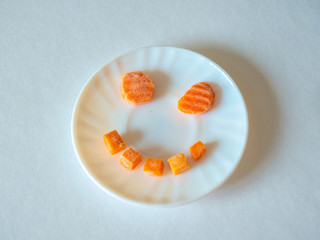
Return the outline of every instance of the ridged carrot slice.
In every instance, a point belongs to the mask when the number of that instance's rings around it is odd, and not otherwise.
[[[127,73],[122,76],[121,83],[121,94],[124,100],[131,104],[139,104],[146,103],[150,101],[153,93],[154,87],[154,85],[150,78],[146,75],[145,76],[142,72],[136,71],[138,72],[133,72]]]
[[[181,112],[189,114],[199,114],[208,111],[213,105],[215,97],[215,94],[213,90],[210,85],[204,82],[200,82],[200,83],[195,84],[179,99],[178,104],[178,108]]]

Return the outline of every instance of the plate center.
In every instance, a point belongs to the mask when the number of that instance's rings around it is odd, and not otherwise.
[[[196,124],[193,118],[180,112],[177,108],[175,99],[167,100],[142,106],[137,106],[131,113],[128,119],[126,139],[130,145],[131,145],[147,157],[154,158],[162,158],[165,160],[170,157],[181,152],[186,152],[190,143],[196,134],[197,129]]]

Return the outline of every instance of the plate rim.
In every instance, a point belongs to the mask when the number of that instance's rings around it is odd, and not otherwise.
[[[153,207],[161,208],[166,207],[173,207],[185,205],[194,202],[203,198],[207,196],[217,189],[221,187],[234,173],[238,167],[243,157],[247,145],[249,129],[249,120],[247,106],[244,99],[242,94],[237,84],[223,68],[212,60],[205,56],[197,52],[187,49],[178,47],[166,46],[146,46],[133,49],[122,54],[114,58],[95,71],[84,84],[81,89],[77,97],[73,108],[71,120],[71,135],[73,148],[79,163],[82,168],[87,175],[98,187],[111,196],[117,199],[128,203],[133,205]],[[199,197],[173,203],[157,203],[138,201],[127,198],[116,193],[109,189],[103,185],[92,175],[83,162],[77,148],[75,137],[75,117],[79,103],[80,98],[94,76],[99,73],[99,71],[108,65],[117,60],[136,51],[150,48],[148,49],[157,48],[163,48],[172,49],[180,51],[185,51],[195,55],[210,63],[214,67],[220,71],[231,84],[238,93],[244,108],[245,132],[245,136],[241,152],[239,156],[239,159],[232,170],[223,181],[213,188],[208,192]]]

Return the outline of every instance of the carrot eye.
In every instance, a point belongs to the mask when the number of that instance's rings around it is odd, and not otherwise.
[[[148,76],[143,74],[142,72],[130,72],[132,73],[127,73],[122,76],[121,83],[121,94],[123,99],[130,104],[141,104],[146,103],[151,101],[151,99],[154,89],[154,84]]]
[[[200,82],[200,83],[195,84],[179,99],[178,104],[178,108],[181,112],[189,114],[199,114],[208,111],[213,105],[215,97],[215,94],[213,90],[210,85],[204,82]]]

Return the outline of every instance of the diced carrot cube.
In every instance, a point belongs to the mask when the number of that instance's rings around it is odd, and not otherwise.
[[[182,153],[180,153],[168,159],[169,164],[171,169],[175,176],[176,175],[177,175],[188,170],[190,167],[186,159],[184,154]]]
[[[144,171],[148,174],[152,176],[157,176],[161,177],[163,174],[164,164],[162,160],[163,159],[160,159],[146,158],[143,170]]]
[[[110,152],[113,155],[125,149],[126,147],[126,146],[121,137],[116,130],[114,130],[108,133],[103,136],[104,140],[104,141]]]
[[[123,153],[120,159],[120,161],[121,165],[130,170],[133,170],[142,160],[142,155],[138,152],[131,148],[127,148]]]
[[[132,72],[124,74],[121,79],[121,94],[123,99],[130,104],[139,104],[146,103],[150,101],[153,94],[154,88],[154,84],[149,77],[141,72],[137,71],[138,72]]]
[[[192,145],[189,149],[191,154],[195,161],[198,161],[201,157],[206,151],[206,148],[204,144],[200,141],[198,141],[198,142]]]

